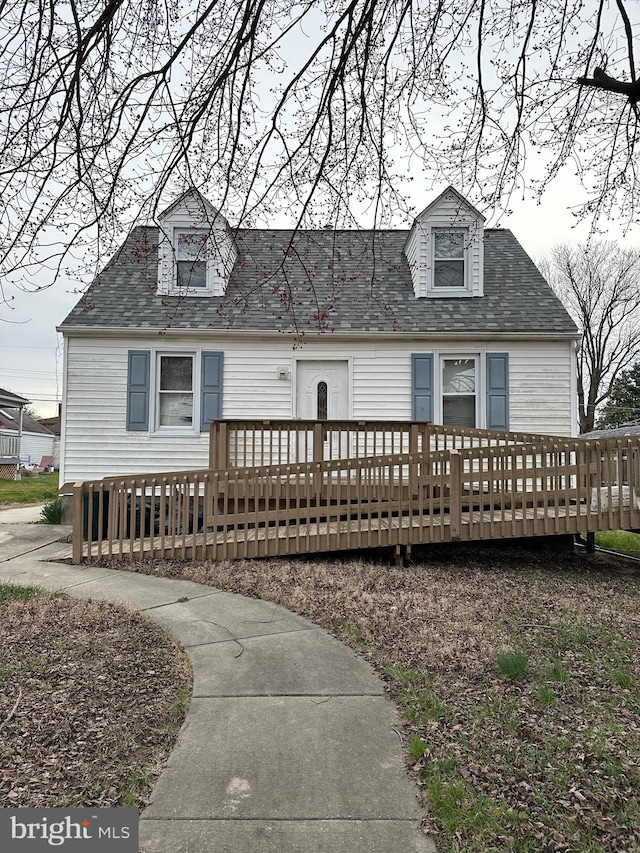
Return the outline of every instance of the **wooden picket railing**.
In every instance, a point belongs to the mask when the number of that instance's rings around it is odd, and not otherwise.
[[[455,541],[555,535],[611,529],[640,530],[640,437],[602,440],[566,439],[499,433],[496,439],[483,431],[458,430],[458,446],[433,447],[452,442],[453,429],[404,423],[402,430],[364,430],[353,424],[323,435],[326,424],[293,430],[289,421],[289,432],[296,437],[287,447],[300,451],[299,436],[311,432],[326,452],[336,434],[350,442],[348,450],[357,451],[371,441],[402,441],[417,451],[383,453],[317,460],[236,466],[228,463],[250,453],[253,460],[289,452],[279,438],[275,445],[266,428],[247,444],[244,423],[239,430],[242,440],[230,439],[233,431],[226,423],[226,456],[220,455],[223,444],[218,435],[215,458],[227,460],[227,467],[108,479],[74,484],[73,562],[128,556],[234,559]]]
[[[431,424],[427,422],[419,422],[371,420],[353,421],[331,420],[262,420],[258,419],[226,420],[213,420],[210,426],[209,457],[209,468],[213,470],[232,468],[368,457],[401,453],[447,450],[549,440],[551,436]]]

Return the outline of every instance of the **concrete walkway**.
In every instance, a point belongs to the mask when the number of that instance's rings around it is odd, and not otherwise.
[[[151,615],[183,644],[193,665],[194,693],[180,738],[155,786],[150,803],[140,820],[140,841],[145,853],[382,853],[434,853],[436,847],[420,830],[415,788],[406,774],[395,708],[383,695],[382,685],[369,665],[316,625],[282,607],[189,582],[92,567],[85,568],[50,562],[61,549],[59,539],[69,528],[25,523],[38,518],[39,510],[0,510],[0,580],[60,589],[76,597],[102,598],[127,604]]]

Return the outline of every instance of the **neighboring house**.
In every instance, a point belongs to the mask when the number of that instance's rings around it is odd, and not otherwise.
[[[39,465],[44,456],[52,457],[54,448],[54,435],[37,420],[18,408],[12,408],[5,406],[0,408],[0,437],[17,437],[21,433],[19,452],[20,462],[24,465]]]
[[[39,422],[49,430],[54,435],[53,456],[53,466],[56,470],[59,469],[60,463],[61,426],[62,422],[62,404],[58,403],[58,413],[55,417],[41,418]]]
[[[589,432],[584,433],[580,435],[581,438],[590,439],[620,438],[630,436],[640,436],[640,421],[633,421],[618,427],[601,429],[601,430],[596,429]]]
[[[162,214],[157,227],[138,226],[61,325],[65,354],[61,483],[118,474],[191,469],[208,465],[208,420],[215,418],[300,418],[418,420],[569,436],[576,434],[576,326],[517,240],[508,230],[485,229],[483,216],[451,187],[419,214],[410,230],[365,231],[234,229],[196,190],[190,190]]]
[[[18,426],[17,432],[9,431],[3,433],[0,428],[0,479],[15,479],[20,460],[20,449],[22,434],[22,415],[24,407],[29,404],[29,400],[10,391],[0,388],[0,407],[16,407],[19,413]]]
[[[0,406],[5,406],[23,408],[31,402],[28,399],[7,390],[0,388]]]

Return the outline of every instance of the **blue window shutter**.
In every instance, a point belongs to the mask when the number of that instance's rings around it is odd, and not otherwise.
[[[126,429],[130,431],[147,431],[149,427],[150,364],[150,350],[140,351],[130,350],[128,354],[127,399]]]
[[[486,375],[487,379],[487,400],[486,425],[487,429],[509,429],[509,353],[487,353]]]
[[[201,420],[200,427],[201,431],[208,431],[211,420],[222,417],[222,394],[223,372],[223,352],[202,352],[201,387]]]
[[[433,421],[433,354],[412,354],[412,421]]]

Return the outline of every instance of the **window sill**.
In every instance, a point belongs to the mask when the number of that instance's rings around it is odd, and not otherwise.
[[[201,434],[200,430],[196,430],[191,426],[184,427],[170,426],[158,427],[149,433],[150,436],[178,436],[183,437],[192,435],[197,436]]]
[[[218,295],[212,288],[173,288],[163,295],[169,296],[208,297]]]
[[[466,288],[432,288],[427,291],[426,298],[468,298],[474,296],[470,288],[464,287]]]

